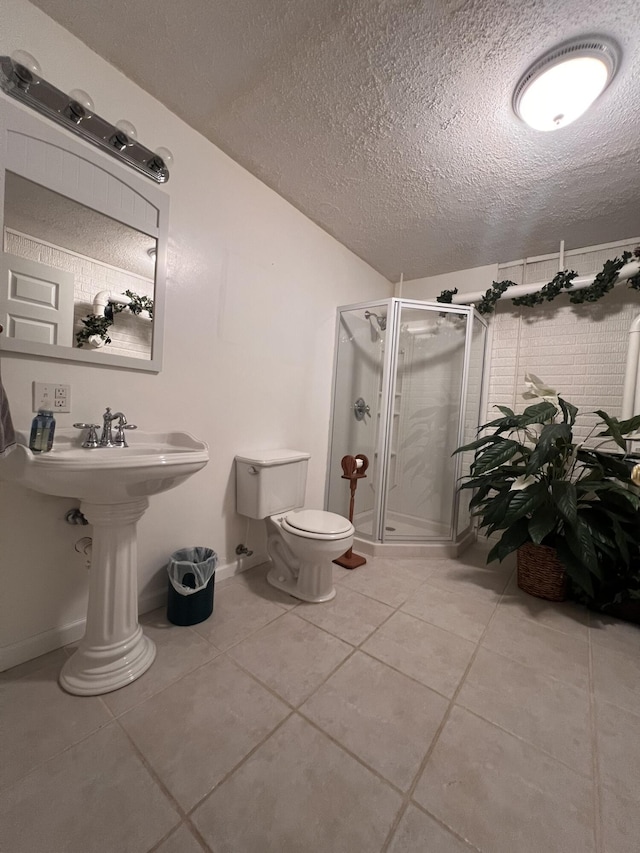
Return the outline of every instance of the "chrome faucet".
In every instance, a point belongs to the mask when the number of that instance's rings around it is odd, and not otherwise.
[[[128,423],[125,415],[121,412],[112,413],[110,407],[107,407],[103,417],[103,427],[99,444],[102,447],[128,447],[124,431],[128,429],[137,429],[136,425]],[[116,435],[114,440],[112,434],[112,421],[118,420]]]
[[[132,430],[137,428],[136,425],[128,423],[125,415],[121,412],[112,413],[110,407],[107,407],[103,417],[103,423],[100,439],[98,439],[96,431],[100,426],[96,424],[77,423],[73,426],[79,429],[88,429],[89,431],[82,446],[86,448],[107,447],[128,447],[125,435],[125,430]],[[112,422],[116,420],[118,421],[115,440],[112,433]]]

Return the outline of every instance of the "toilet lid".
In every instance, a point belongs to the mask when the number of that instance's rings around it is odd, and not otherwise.
[[[347,519],[337,514],[325,511],[317,510],[302,510],[289,513],[284,517],[288,524],[294,528],[306,532],[330,535],[345,533],[351,529],[351,524]]]

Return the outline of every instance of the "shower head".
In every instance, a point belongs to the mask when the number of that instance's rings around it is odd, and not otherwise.
[[[384,315],[379,316],[373,312],[366,310],[364,314],[365,319],[375,318],[379,328],[382,331],[386,331],[386,327],[387,319]]]

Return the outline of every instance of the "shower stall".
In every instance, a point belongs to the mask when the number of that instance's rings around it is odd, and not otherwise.
[[[358,482],[354,518],[358,548],[370,554],[440,555],[453,557],[473,539],[467,491],[457,492],[458,481],[473,454],[451,456],[455,448],[474,439],[479,421],[487,325],[471,307],[393,298],[381,301],[341,307],[338,312],[331,433],[326,502],[328,510],[347,516],[349,501],[349,484],[342,476],[341,460],[344,455],[364,454],[370,460],[366,478]]]

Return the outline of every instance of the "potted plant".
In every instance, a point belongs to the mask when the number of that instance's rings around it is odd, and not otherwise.
[[[489,553],[486,561],[501,560],[514,551],[518,551],[519,585],[535,595],[560,600],[566,583],[576,597],[595,607],[640,597],[640,488],[632,482],[624,437],[640,428],[640,415],[622,422],[600,410],[596,412],[598,423],[583,442],[573,438],[578,409],[532,375],[527,375],[525,398],[539,400],[518,414],[506,407],[498,406],[502,416],[478,428],[479,439],[458,449],[454,453],[474,451],[473,463],[460,488],[475,490],[469,506],[488,536],[501,531],[501,536]],[[613,441],[622,451],[617,454],[601,450],[601,444]],[[531,566],[540,565],[539,577],[531,576]],[[606,440],[595,446],[591,441],[596,434]]]

